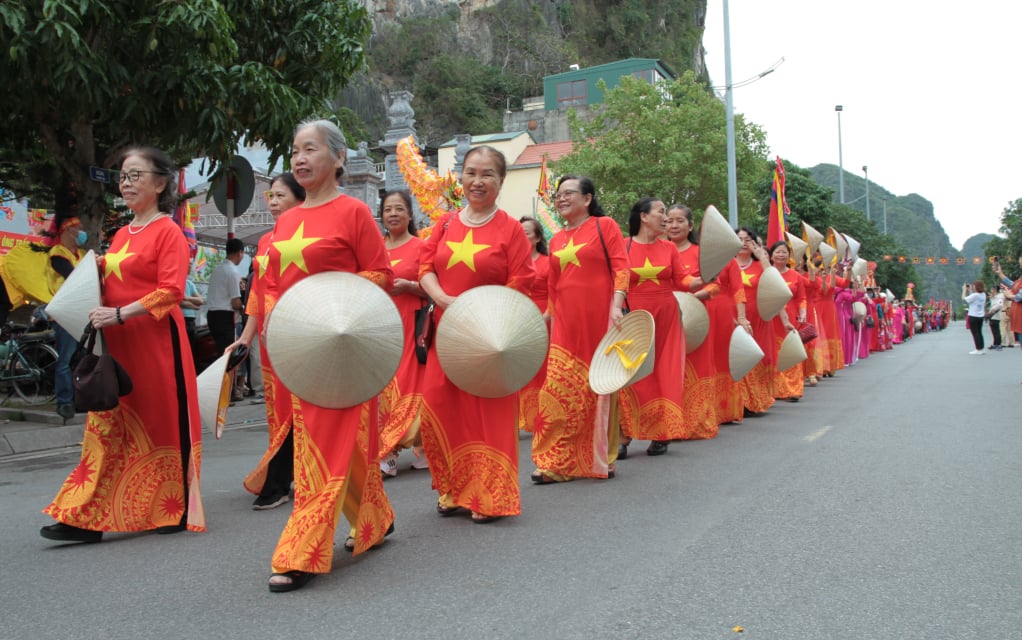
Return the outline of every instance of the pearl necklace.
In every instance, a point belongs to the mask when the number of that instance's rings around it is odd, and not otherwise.
[[[470,227],[480,227],[488,223],[495,215],[499,207],[495,204],[493,210],[479,221],[474,221],[470,219],[467,208],[463,209],[460,214],[460,219],[463,224]]]
[[[573,225],[569,224],[564,227],[564,230],[573,232],[579,228],[589,220],[592,216],[587,214],[582,220],[577,223]]]
[[[136,235],[141,232],[154,221],[165,216],[166,214],[160,213],[155,216],[146,222],[140,227],[134,230],[130,222],[127,226],[128,233],[132,235]]]

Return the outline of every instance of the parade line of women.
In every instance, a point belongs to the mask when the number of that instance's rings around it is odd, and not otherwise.
[[[396,528],[382,478],[396,474],[397,452],[413,447],[417,469],[429,469],[436,500],[428,507],[442,517],[463,516],[478,525],[521,514],[518,430],[532,431],[532,482],[541,486],[615,477],[634,440],[649,440],[645,455],[662,456],[680,441],[715,437],[719,426],[765,413],[776,400],[799,401],[805,389],[878,350],[889,349],[913,333],[912,314],[865,278],[852,276],[845,261],[825,266],[822,256],[800,257],[783,241],[764,248],[753,231],[740,228],[737,256],[712,277],[703,278],[691,208],[648,196],[631,207],[628,238],[598,204],[596,184],[584,176],[563,176],[553,199],[566,225],[547,244],[536,220],[514,216],[496,205],[508,168],[502,153],[484,145],[466,153],[461,178],[467,205],[441,218],[426,239],[418,238],[408,193],[387,192],[379,205],[384,235],[366,205],[336,189],[344,171],[346,142],[339,128],[325,120],[310,120],[297,127],[291,157],[292,172],[273,180],[270,195],[277,224],[259,244],[249,324],[232,349],[271,332],[278,302],[307,278],[330,272],[356,274],[392,297],[404,327],[403,351],[390,385],[366,401],[340,409],[317,405],[282,382],[281,361],[264,362],[270,445],[243,483],[260,510],[285,504],[293,482],[293,510],[271,558],[270,592],[294,591],[331,568],[340,515],[349,522],[342,548],[357,555],[383,542]],[[45,512],[57,521],[41,529],[44,538],[64,542],[100,542],[107,532],[206,530],[200,489],[201,435],[195,377],[179,307],[188,270],[188,245],[168,214],[174,205],[176,169],[159,149],[138,148],[127,151],[121,165],[120,194],[135,213],[134,221],[117,232],[99,265],[104,297],[88,320],[103,331],[110,352],[135,379],[135,387],[115,410],[88,414],[81,459]],[[544,367],[519,392],[495,398],[472,395],[450,382],[432,343],[416,353],[415,324],[431,303],[438,324],[460,295],[483,285],[500,285],[530,296],[546,321],[550,344]],[[655,323],[653,374],[615,394],[599,395],[590,386],[589,365],[603,336],[639,309],[650,313]],[[792,296],[775,318],[763,320],[756,303],[761,276],[776,267]],[[743,377],[732,380],[728,350],[736,326],[756,340],[764,358]],[[689,292],[707,310],[708,334],[688,344],[674,292]],[[809,323],[816,328],[804,361],[784,372],[776,369],[784,337]]]

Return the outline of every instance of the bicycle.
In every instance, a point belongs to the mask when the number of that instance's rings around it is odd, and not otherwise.
[[[10,385],[7,401],[15,393],[25,402],[30,405],[46,404],[55,398],[55,370],[58,359],[58,353],[51,344],[55,338],[52,330],[30,331],[26,327],[9,322],[0,329],[0,384]]]

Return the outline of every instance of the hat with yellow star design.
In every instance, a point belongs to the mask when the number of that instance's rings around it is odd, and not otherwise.
[[[772,319],[782,310],[793,295],[787,284],[776,267],[771,266],[764,269],[757,286],[757,304],[759,313],[764,322]]]
[[[789,331],[785,337],[778,352],[777,365],[777,369],[782,372],[802,363],[807,357],[807,353],[800,337],[797,331]]]
[[[546,358],[549,340],[546,324],[539,310],[529,297],[511,288],[497,285],[486,285],[473,288],[460,294],[442,313],[436,329],[436,353],[441,367],[448,379],[465,392],[479,397],[492,398],[507,396],[519,390],[533,379]]]
[[[699,246],[699,260],[700,276],[703,281],[707,282],[715,278],[726,265],[736,256],[742,247],[742,243],[727,221],[713,205],[709,205],[705,211],[700,225]]]
[[[270,314],[266,330],[266,350],[275,371],[285,386],[302,400],[325,408],[346,408],[360,404],[376,396],[394,376],[401,359],[404,343],[404,331],[399,313],[392,299],[383,289],[366,279],[349,272],[325,272],[306,277],[285,291]]]
[[[733,381],[738,382],[763,359],[764,353],[751,334],[741,327],[735,327],[732,333],[729,349],[729,370]]]
[[[207,367],[197,378],[197,395],[202,427],[214,433],[216,439],[221,439],[223,432],[231,397],[231,378],[228,374],[227,368],[231,354],[224,354]]]
[[[95,252],[90,250],[78,263],[75,268],[56,292],[46,307],[47,314],[52,318],[66,331],[73,336],[81,336],[89,322],[89,312],[101,305],[100,282]]]
[[[600,395],[612,394],[642,379],[653,372],[655,357],[655,323],[651,314],[644,310],[634,310],[621,320],[620,329],[612,325],[597,347],[590,364],[589,375],[589,383],[594,392]]]
[[[691,353],[703,344],[709,332],[710,324],[709,316],[705,306],[696,296],[690,293],[675,291],[674,295],[678,303],[681,314],[682,325],[686,341],[686,353]]]

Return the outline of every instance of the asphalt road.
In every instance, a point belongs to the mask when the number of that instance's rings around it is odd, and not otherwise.
[[[667,456],[648,458],[638,442],[615,479],[533,487],[527,439],[521,441],[523,516],[480,527],[463,518],[438,518],[427,472],[407,471],[410,458],[402,458],[401,474],[385,484],[397,514],[396,532],[383,547],[353,559],[338,548],[333,572],[294,594],[270,594],[266,588],[270,556],[288,511],[254,512],[240,482],[265,447],[265,434],[258,428],[237,429],[204,446],[203,490],[209,530],[206,534],[110,535],[99,545],[54,545],[36,533],[49,519],[40,513],[77,459],[66,454],[0,462],[3,619],[0,638],[330,638],[727,639],[985,639],[1022,637],[1022,421],[1017,410],[1022,392],[1022,356],[1019,349],[968,357],[971,341],[961,322],[943,333],[923,335],[889,353],[879,354],[808,391],[802,403],[778,405],[765,416],[723,428],[715,440],[672,444]]]

